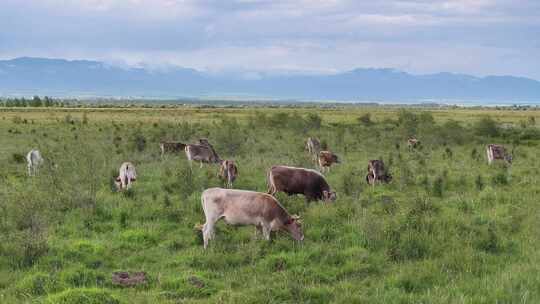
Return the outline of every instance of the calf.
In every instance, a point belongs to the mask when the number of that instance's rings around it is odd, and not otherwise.
[[[370,160],[368,163],[368,174],[366,175],[366,179],[367,183],[373,185],[378,181],[386,183],[388,183],[391,181],[392,177],[389,173],[386,172],[385,166],[383,161],[381,160]]]
[[[340,163],[340,162],[337,155],[329,151],[320,151],[318,157],[318,158],[319,165],[321,172],[325,172],[325,167],[329,173],[330,170],[330,166],[335,163]]]
[[[119,175],[115,180],[115,184],[118,190],[121,191],[125,189],[129,189],[131,187],[131,183],[136,180],[137,177],[135,168],[133,164],[129,162],[123,162],[119,170]]]
[[[219,176],[221,178],[225,181],[227,189],[228,188],[232,188],[234,182],[238,174],[238,170],[236,165],[234,161],[230,160],[223,160],[220,167]]]
[[[200,167],[202,168],[203,163],[220,163],[221,160],[207,139],[199,139],[199,144],[189,144],[185,146],[185,151],[187,158],[190,163],[190,166],[192,166],[192,161],[194,160],[200,162]]]
[[[41,155],[39,150],[35,149],[33,149],[26,155],[27,163],[28,175],[31,176],[35,176],[38,172],[39,167],[44,161]]]
[[[487,150],[488,164],[490,164],[491,165],[494,160],[503,160],[507,162],[508,164],[512,164],[513,156],[507,153],[505,148],[502,145],[490,144],[487,146]]]
[[[415,149],[419,147],[421,143],[419,140],[413,137],[412,137],[407,140],[407,143],[409,150]]]
[[[317,158],[321,149],[321,145],[320,141],[316,138],[312,137],[309,137],[306,142],[306,149],[311,156],[314,162]]]
[[[179,152],[184,150],[186,146],[186,144],[179,142],[165,141],[160,142],[161,157],[163,157],[166,152],[173,153],[179,153]]]
[[[297,241],[302,241],[304,237],[298,217],[291,216],[275,198],[267,194],[258,192],[217,188],[212,188],[204,191],[201,196],[202,207],[205,215],[206,221],[202,228],[204,244],[204,248],[207,248],[209,240],[214,237],[214,229],[216,222],[223,217],[227,224],[236,225],[254,225],[262,232],[266,240],[270,240],[271,231],[285,230]]]
[[[289,194],[287,195],[299,194],[303,194],[308,202],[316,200],[323,200],[327,202],[334,202],[337,196],[335,192],[331,190],[323,175],[315,170],[285,166],[274,166],[268,171],[267,175],[268,193],[272,195],[280,191]]]

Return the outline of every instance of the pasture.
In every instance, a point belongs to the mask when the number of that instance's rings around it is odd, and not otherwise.
[[[540,111],[463,109],[335,108],[180,108],[79,109],[0,108],[0,303],[475,303],[538,303],[540,298]],[[190,168],[184,154],[160,156],[159,140],[177,140],[188,143],[207,137],[222,158],[235,160],[240,173],[233,188],[266,192],[266,170],[276,164],[317,168],[303,148],[307,137],[315,136],[330,150],[339,155],[341,162],[324,175],[337,195],[336,203],[306,202],[303,196],[276,195],[288,212],[302,216],[305,239],[300,244],[284,233],[276,233],[268,243],[250,227],[234,227],[218,223],[215,240],[203,251],[201,232],[193,228],[205,221],[199,196],[204,189],[221,185],[216,164]],[[383,159],[393,176],[392,183],[371,187],[365,182],[367,164],[370,159]],[[124,160],[136,165],[138,177],[129,191],[115,193],[113,180]],[[487,165],[485,145],[498,142],[514,153],[514,163]],[[147,283],[131,287],[118,286],[110,279],[115,271],[147,272]],[[26,176],[26,152],[37,147],[46,160],[35,177]],[[414,135],[422,142],[420,149],[407,149],[407,138]]]

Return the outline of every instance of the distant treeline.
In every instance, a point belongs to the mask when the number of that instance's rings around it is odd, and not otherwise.
[[[218,99],[214,100],[188,99],[173,99],[167,100],[145,99],[125,99],[103,98],[92,99],[64,98],[55,98],[47,96],[41,97],[37,95],[31,98],[23,97],[18,98],[12,97],[0,97],[0,107],[59,107],[82,108],[129,108],[133,107],[146,108],[172,108],[185,107],[210,108],[234,108],[253,107],[276,108],[333,108],[366,107],[415,108],[422,109],[437,108],[456,109],[460,108],[467,109],[479,109],[486,108],[502,110],[540,110],[540,105],[525,105],[483,106],[479,105],[473,106],[463,106],[433,103],[401,104],[387,104],[355,102],[345,103],[323,102],[312,102],[288,100],[272,101],[257,101],[224,100]]]
[[[62,100],[58,99],[54,99],[47,96],[43,97],[35,96],[31,99],[22,97],[23,98],[0,98],[0,106],[7,107],[63,107],[69,105],[69,102]]]

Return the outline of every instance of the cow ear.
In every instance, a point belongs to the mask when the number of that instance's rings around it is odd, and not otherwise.
[[[121,181],[120,177],[116,177],[115,181],[120,182]]]

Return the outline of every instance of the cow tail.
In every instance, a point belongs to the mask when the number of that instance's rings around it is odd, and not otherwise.
[[[269,169],[267,175],[267,183],[268,189],[267,193],[269,194],[273,194],[274,191],[275,193],[275,186],[273,182],[273,180],[272,169]]]

